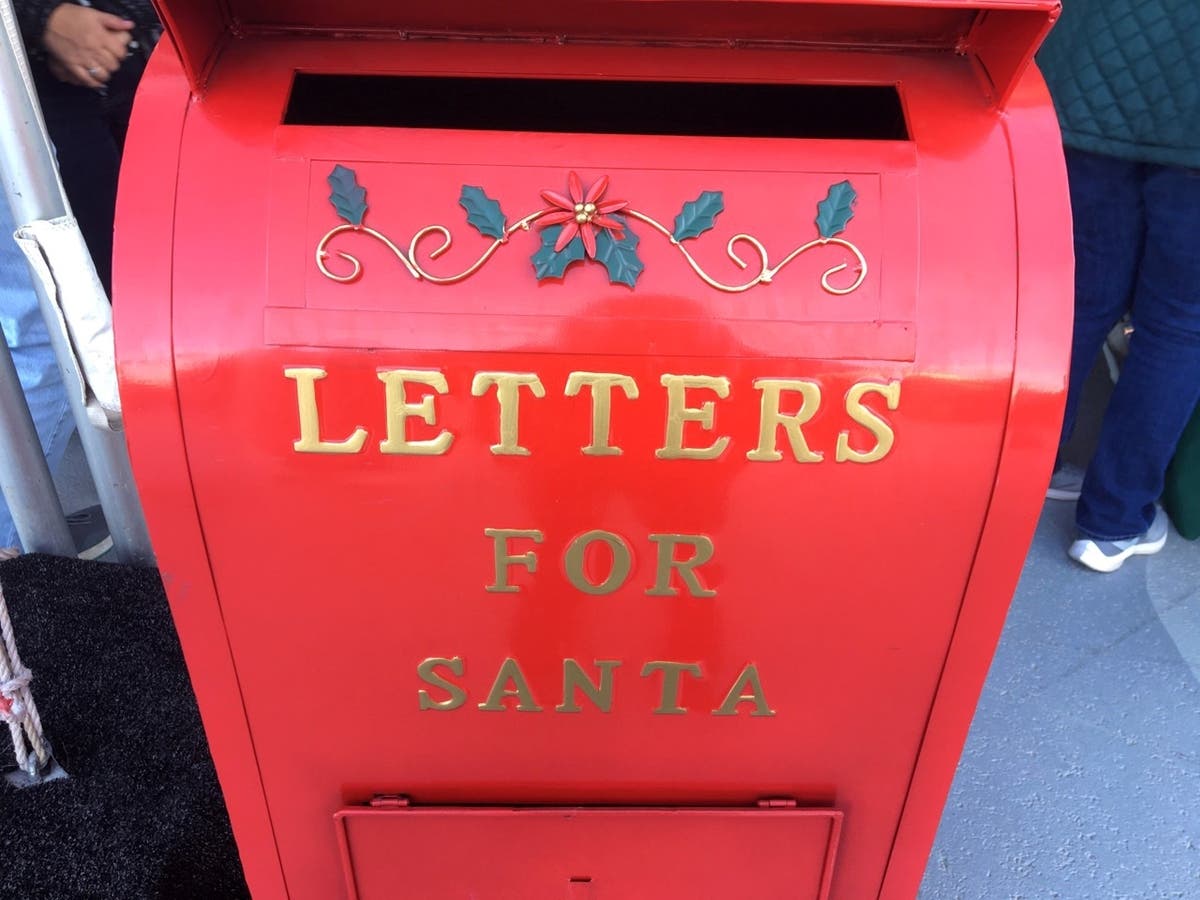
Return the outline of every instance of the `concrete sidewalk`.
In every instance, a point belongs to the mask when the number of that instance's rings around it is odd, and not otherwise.
[[[1160,555],[1130,559],[1117,573],[1100,576],[1068,560],[1064,551],[1074,534],[1073,503],[1047,501],[960,763],[921,890],[921,900],[991,900],[995,898],[1064,898],[1068,900],[1200,898],[1200,542],[1188,542],[1173,532]]]

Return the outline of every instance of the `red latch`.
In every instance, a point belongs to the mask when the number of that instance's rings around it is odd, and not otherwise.
[[[568,883],[568,888],[566,896],[566,900],[589,900],[593,896],[591,890],[591,878],[586,876],[571,877]]]
[[[797,800],[789,798],[764,798],[757,801],[758,808],[769,808],[792,809],[797,808]]]
[[[369,806],[373,808],[405,808],[410,805],[410,801],[407,796],[396,794],[376,794],[369,802]]]

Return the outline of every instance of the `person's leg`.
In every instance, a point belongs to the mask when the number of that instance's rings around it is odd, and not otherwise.
[[[111,264],[117,180],[120,159],[119,148],[104,114],[104,99],[96,91],[56,81],[44,68],[35,70],[35,78],[43,114],[72,212],[78,221],[102,285],[111,297]]]
[[[1137,261],[1142,252],[1144,228],[1140,164],[1066,148],[1066,156],[1073,221],[1076,264],[1075,311],[1068,392],[1060,443],[1065,444],[1073,431],[1083,387],[1103,343],[1109,332],[1129,308],[1137,276]]]
[[[135,54],[127,58],[109,82],[103,106],[104,117],[115,144],[118,157],[123,156],[124,145],[136,92],[145,68],[145,58]]]
[[[1165,472],[1179,437],[1200,397],[1200,252],[1196,252],[1200,228],[1200,171],[1160,166],[1146,166],[1143,191],[1146,216],[1146,238],[1133,302],[1133,330],[1129,353],[1107,409],[1097,447],[1087,473],[1077,512],[1077,524],[1084,535],[1106,541],[1126,540],[1146,533],[1155,517],[1155,504],[1162,492]]]

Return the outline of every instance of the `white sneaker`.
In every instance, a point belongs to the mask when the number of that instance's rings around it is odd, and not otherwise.
[[[1118,541],[1104,541],[1088,538],[1081,538],[1075,541],[1068,550],[1068,557],[1097,572],[1110,573],[1119,569],[1127,558],[1134,555],[1151,555],[1160,551],[1165,545],[1168,534],[1167,516],[1162,508],[1156,506],[1155,517],[1148,530],[1143,534],[1130,539]]]

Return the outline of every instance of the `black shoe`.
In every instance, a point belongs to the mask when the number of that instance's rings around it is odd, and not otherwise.
[[[113,541],[101,508],[98,504],[68,515],[66,519],[77,550],[78,558],[86,560],[96,560],[112,548]]]

